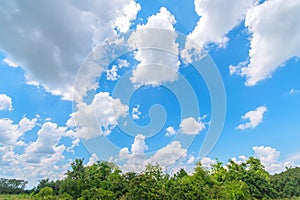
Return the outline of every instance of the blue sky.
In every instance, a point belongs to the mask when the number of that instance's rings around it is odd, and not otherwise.
[[[102,0],[88,3],[82,1],[74,2],[45,1],[41,2],[3,1],[0,6],[0,25],[2,29],[0,36],[0,177],[28,179],[31,187],[43,178],[61,179],[74,158],[84,158],[85,164],[90,165],[98,160],[107,160],[117,163],[123,171],[141,171],[146,163],[157,163],[173,172],[181,168],[191,171],[198,160],[206,167],[215,162],[216,157],[225,164],[230,159],[240,162],[251,156],[259,157],[269,173],[277,173],[290,166],[300,166],[300,125],[299,121],[300,111],[300,60],[299,15],[300,3],[296,0],[285,1],[281,0],[257,1],[252,0],[224,1],[219,0],[169,1],[161,0],[153,1],[115,0],[107,2]]]

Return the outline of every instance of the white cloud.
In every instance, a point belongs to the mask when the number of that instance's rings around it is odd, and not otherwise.
[[[32,130],[36,125],[37,119],[35,118],[31,120],[25,117],[20,120],[18,124],[14,124],[13,120],[7,119],[0,119],[0,147],[1,145],[0,152],[0,165],[5,166],[15,165],[18,164],[17,156],[14,151],[15,147],[22,146],[26,146],[25,142],[22,140],[22,136],[28,131]]]
[[[136,69],[132,72],[131,82],[137,86],[145,85],[149,85],[156,86],[168,82],[174,82],[178,77],[178,73],[179,63],[177,54],[178,50],[178,45],[175,40],[176,40],[177,34],[174,32],[169,34],[165,34],[165,32],[155,32],[148,29],[153,28],[170,30],[175,31],[174,25],[176,22],[175,17],[163,6],[158,13],[149,17],[145,25],[138,25],[137,29],[142,31],[133,33],[129,41],[132,46],[136,48],[147,47],[155,47],[155,49],[138,49],[135,54],[135,58],[139,63]],[[175,55],[171,53],[164,51],[158,49],[167,49],[175,53]]]
[[[117,163],[120,166],[121,170],[125,172],[130,171],[141,172],[148,163],[154,164],[158,163],[162,168],[168,168],[169,171],[176,168],[177,164],[182,164],[181,161],[186,160],[187,156],[187,150],[183,148],[179,141],[174,141],[162,148],[157,151],[151,156],[147,158],[145,151],[148,151],[148,146],[145,142],[145,136],[138,134],[135,138],[130,150],[126,146],[119,151],[119,155],[110,159],[110,161]]]
[[[99,159],[95,153],[93,154],[92,155],[89,159],[88,164],[87,162],[86,166],[91,166],[98,161],[99,161]]]
[[[239,158],[233,157],[231,160],[238,164],[240,164],[246,161],[247,159],[247,157],[243,155],[241,155],[239,156],[237,157]]]
[[[20,137],[26,132],[30,130],[36,126],[37,119],[36,118],[32,119],[31,120],[25,117],[21,119],[18,124],[14,124],[14,123],[12,120],[3,118],[1,119],[0,120],[0,144],[7,145],[15,145]]]
[[[70,152],[74,153],[74,150],[76,146],[79,146],[80,140],[80,138],[74,138],[76,139],[72,140],[72,144],[70,148],[69,146],[67,149],[68,152]]]
[[[187,118],[183,119],[181,123],[180,124],[180,130],[183,134],[190,135],[196,135],[200,133],[201,131],[205,129],[205,123],[204,123],[200,120],[196,120],[192,117]]]
[[[277,69],[284,66],[286,61],[295,56],[300,57],[300,34],[299,36],[300,28],[299,17],[300,2],[296,0],[292,0],[287,3],[283,0],[274,0],[272,1],[266,1],[262,4],[255,7],[248,12],[245,20],[245,24],[252,35],[250,43],[249,57],[249,61],[248,65],[239,67],[236,73],[246,77],[246,85],[251,86],[255,85],[260,81],[270,78],[272,73]]]
[[[28,144],[25,143],[19,140],[24,133],[36,126],[36,118],[31,120],[24,118],[17,124],[13,124],[11,120],[6,119],[6,121],[1,118],[0,125],[1,133],[8,133],[4,131],[5,127],[10,134],[10,142],[1,140],[3,146],[0,150],[0,160],[1,170],[0,175],[2,176],[10,174],[13,178],[17,178],[29,180],[29,187],[33,187],[40,180],[44,178],[49,178],[52,180],[62,178],[64,174],[69,166],[69,163],[65,163],[64,156],[63,154],[66,149],[65,145],[60,145],[59,143],[62,137],[67,137],[71,135],[70,131],[65,127],[60,127],[56,124],[51,122],[45,122],[38,131],[36,140]],[[23,153],[14,150],[21,142],[25,149]],[[31,173],[24,173],[25,170]],[[4,127],[3,124],[7,124]]]
[[[107,69],[106,72],[106,79],[109,80],[114,81],[119,79],[120,77],[117,73],[118,69],[116,65],[114,65],[110,68],[112,69]]]
[[[11,67],[17,68],[18,66],[19,65],[15,63],[7,58],[4,58],[3,61],[5,63]]]
[[[281,172],[281,171],[285,170],[286,167],[294,166],[294,163],[291,161],[282,162],[278,162],[278,159],[280,155],[280,152],[275,149],[276,148],[261,146],[254,146],[253,149],[255,153],[255,157],[257,157],[265,167],[266,170],[272,174]]]
[[[171,136],[176,134],[177,133],[175,129],[173,129],[175,128],[171,126],[166,129],[166,134],[164,135],[168,136]]]
[[[217,161],[208,157],[205,157],[200,160],[200,161],[203,167],[206,168],[210,168],[212,164],[215,164],[216,162]]]
[[[257,107],[255,110],[247,112],[246,114],[242,116],[243,121],[244,120],[248,120],[250,121],[245,123],[237,126],[236,129],[238,129],[242,130],[250,128],[254,128],[260,124],[263,120],[263,116],[266,111],[267,111],[267,107],[265,106],[259,106],[261,107]]]
[[[290,89],[289,94],[293,95],[300,94],[300,90],[294,89]]]
[[[12,104],[12,99],[8,96],[5,94],[0,94],[0,112],[1,110],[5,111],[6,110],[11,111],[13,109]]]
[[[53,148],[54,152],[53,154],[43,155],[43,156],[39,158],[39,162],[35,163],[27,163],[25,159],[28,159],[29,157],[21,155],[17,157],[18,161],[19,161],[17,165],[9,166],[6,167],[7,172],[13,174],[15,179],[16,178],[17,178],[29,180],[29,186],[33,187],[37,184],[39,180],[43,179],[48,178],[51,180],[63,179],[64,175],[70,165],[70,163],[62,164],[60,164],[65,162],[65,157],[63,154],[66,148],[64,145],[60,145]],[[24,173],[24,171],[31,172],[29,173]]]
[[[293,154],[289,156],[287,160],[292,161],[290,162],[295,162],[300,164],[300,152],[295,152],[297,153],[293,153]]]
[[[190,164],[194,164],[195,160],[195,158],[196,157],[192,156],[188,159],[187,163]]]
[[[128,68],[130,65],[130,64],[127,60],[123,59],[118,59],[118,68],[121,69],[124,67]]]
[[[157,163],[163,168],[168,167],[172,167],[178,160],[186,158],[187,154],[187,150],[183,148],[180,142],[178,141],[173,141],[173,142],[158,150],[152,157],[147,160],[146,159],[146,163],[150,163],[154,164]]]
[[[112,69],[107,69],[106,72],[106,79],[109,80],[114,81],[119,79],[120,77],[117,72],[118,72],[118,69],[120,69],[124,67],[129,67],[130,63],[126,60],[120,59],[118,59],[118,64],[116,65],[114,65],[110,68]]]
[[[113,24],[120,32],[124,33],[128,31],[131,25],[131,23],[136,17],[141,8],[141,6],[134,1],[127,1],[127,6],[126,4],[123,8],[122,13],[119,17],[118,16],[115,20]]]
[[[181,50],[181,56],[186,61],[190,63],[196,60],[200,60],[202,57],[207,55],[203,49],[204,46],[205,48],[208,44],[212,43],[216,44],[220,47],[225,47],[229,39],[226,35],[235,27],[241,23],[245,16],[248,10],[255,5],[255,0],[229,0],[225,1],[221,0],[194,0],[195,10],[197,14],[200,18],[197,24],[192,32],[188,36],[189,40],[186,41],[184,49]]]
[[[56,153],[58,142],[60,141],[61,137],[65,135],[66,128],[56,126],[58,125],[56,124],[51,122],[47,122],[42,125],[41,129],[37,132],[38,137],[36,141],[31,143],[26,147],[24,155],[21,156],[24,157],[25,161],[29,163],[39,163],[42,157],[47,157],[48,155],[52,155]]]
[[[145,142],[145,136],[141,134],[137,134],[134,140],[129,153],[129,148],[125,147],[121,149],[120,148],[119,155],[115,157],[113,157],[109,160],[116,163],[118,163],[122,171],[126,172],[129,171],[141,172],[144,168],[144,164],[146,157],[145,151],[149,149]]]
[[[228,40],[226,34],[241,22],[244,18],[247,12],[250,8],[254,6],[255,2],[254,0],[231,0],[227,1],[219,0],[195,0],[194,3],[196,12],[200,18],[196,26],[189,36],[191,39],[197,42],[202,46],[208,43],[214,43],[220,46],[225,46]]]
[[[245,62],[241,62],[236,66],[230,65],[229,68],[230,75],[232,75],[236,74],[241,75],[241,73],[240,69],[244,67],[248,64],[248,61],[243,61]]]
[[[133,154],[143,154],[147,149],[148,151],[148,147],[145,142],[145,136],[141,134],[139,134],[134,138],[134,142],[131,146],[131,150]]]
[[[70,115],[70,119],[66,122],[68,127],[75,127],[77,136],[84,139],[90,139],[96,137],[101,134],[106,135],[110,134],[111,130],[119,123],[117,121],[120,117],[128,115],[128,105],[123,105],[119,99],[114,99],[106,92],[101,92],[96,94],[91,104],[87,105],[86,103],[81,102],[77,104],[77,110]]]
[[[141,112],[139,111],[140,105],[136,105],[136,106],[132,108],[132,110],[131,114],[132,118],[136,120],[140,119]]]
[[[25,2],[13,0],[12,1],[2,2],[0,6],[0,26],[5,28],[0,33],[0,49],[8,56],[5,60],[11,66],[20,66],[25,69],[28,82],[43,86],[46,90],[56,95],[61,95],[66,99],[71,99],[73,83],[80,64],[94,46],[106,38],[115,34],[115,28],[121,32],[125,32],[129,29],[132,20],[136,18],[137,13],[140,9],[140,5],[132,0],[115,0],[107,1],[103,0],[87,2],[83,1],[61,1]]]

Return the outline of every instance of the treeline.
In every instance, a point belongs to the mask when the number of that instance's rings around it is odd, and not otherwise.
[[[15,179],[9,179],[1,178],[0,181],[0,194],[20,194],[25,192],[25,187],[27,183],[27,181]]]
[[[196,164],[193,173],[189,174],[183,169],[172,175],[163,172],[159,165],[147,165],[144,171],[140,173],[130,172],[122,173],[117,166],[112,163],[102,161],[98,162],[91,166],[84,166],[83,159],[76,159],[71,165],[71,170],[67,172],[65,180],[49,181],[48,179],[40,181],[38,185],[32,190],[31,196],[35,199],[61,199],[70,200],[77,199],[84,200],[103,199],[107,200],[112,199],[128,199],[133,200],[140,199],[144,200],[151,199],[161,199],[165,200],[178,199],[178,200],[185,199],[227,199],[277,199],[286,198],[290,199],[293,197],[300,196],[300,168],[287,168],[286,171],[275,175],[270,175],[265,169],[258,159],[252,157],[240,164],[230,161],[225,167],[220,161],[212,165],[210,169],[203,168],[200,162]]]

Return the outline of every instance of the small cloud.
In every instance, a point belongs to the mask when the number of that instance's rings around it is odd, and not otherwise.
[[[267,111],[267,107],[265,106],[259,106],[261,107],[257,107],[255,110],[247,112],[246,114],[241,117],[244,120],[248,120],[250,121],[245,123],[237,126],[236,129],[238,129],[242,130],[250,128],[254,128],[260,124],[263,120],[263,116],[266,111]]]
[[[107,69],[106,72],[106,79],[108,80],[115,81],[119,79],[120,77],[119,73],[118,75],[118,70],[124,67],[128,68],[130,65],[130,64],[127,60],[119,59],[117,63],[119,64],[115,65],[114,65],[110,68],[112,69]]]
[[[229,71],[230,75],[234,75],[235,74],[241,76],[243,75],[242,70],[242,69],[248,65],[249,61],[247,60],[243,62],[241,62],[236,66],[230,65],[229,67]]]
[[[293,95],[300,94],[300,90],[294,89],[290,89],[289,94]]]
[[[217,161],[208,157],[203,157],[200,161],[203,167],[206,168],[210,168],[212,164],[215,164],[216,162]]]
[[[1,110],[6,111],[8,111],[6,110],[11,111],[13,109],[12,104],[12,99],[8,96],[5,94],[0,94],[0,112]]]
[[[171,136],[176,134],[177,133],[175,129],[173,129],[175,128],[171,126],[166,129],[166,133],[165,136]]]
[[[10,67],[17,68],[19,65],[13,61],[9,59],[6,57],[7,58],[3,59],[3,62],[10,66]]]
[[[91,166],[99,160],[96,154],[95,153],[93,154],[92,155],[89,159],[88,164],[87,162],[86,166]]]
[[[72,141],[72,143],[71,147],[69,147],[68,146],[67,151],[70,152],[74,153],[74,150],[76,146],[79,146],[80,140],[80,138],[76,138],[76,139]]]
[[[240,156],[237,157],[239,158],[234,157],[231,159],[232,161],[238,164],[240,164],[246,161],[247,159],[248,158],[244,155],[240,155]]]
[[[187,163],[189,164],[193,164],[195,162],[195,158],[196,157],[192,156],[188,159]]]
[[[289,160],[295,162],[300,163],[300,152],[296,152],[298,153],[295,153],[289,156],[288,159]]]
[[[140,119],[141,112],[139,111],[140,105],[136,105],[136,106],[132,108],[132,110],[131,115],[134,120],[136,120]]]
[[[117,73],[118,69],[116,65],[113,65],[111,69],[107,70],[106,71],[106,79],[109,80],[114,81],[119,79],[120,77]]]
[[[127,60],[123,59],[119,59],[118,62],[118,68],[120,69],[124,67],[128,68],[130,65],[130,64]]]
[[[198,121],[192,117],[187,118],[183,119],[180,125],[180,130],[183,134],[190,135],[196,135],[200,133],[201,131],[205,129],[205,123],[204,123],[200,120],[204,118],[199,118],[199,120]]]

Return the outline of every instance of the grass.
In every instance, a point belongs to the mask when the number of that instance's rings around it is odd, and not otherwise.
[[[6,194],[2,195],[1,193],[0,198],[0,200],[29,200],[31,199],[29,195],[25,194],[14,195],[12,194]]]

